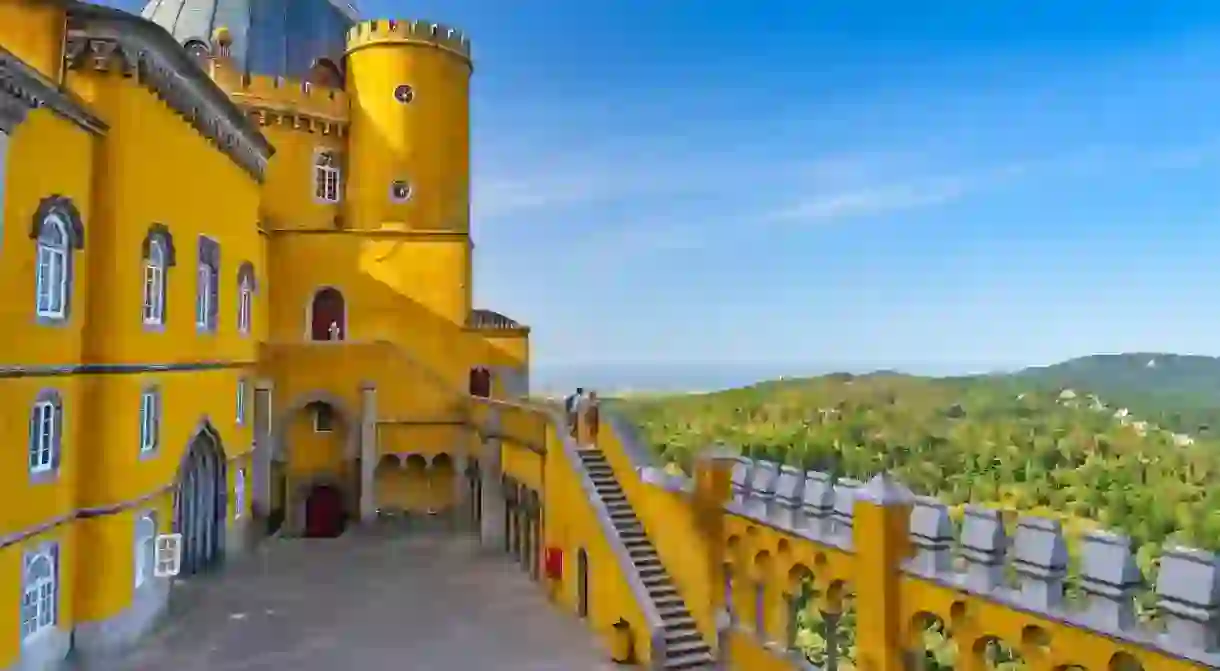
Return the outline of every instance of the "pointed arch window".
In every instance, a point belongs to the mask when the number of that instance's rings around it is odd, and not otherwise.
[[[241,334],[250,334],[252,327],[253,296],[257,289],[254,267],[250,262],[243,262],[238,268],[238,329]]]
[[[35,312],[38,322],[49,323],[67,321],[71,302],[73,251],[83,249],[83,225],[78,211],[70,199],[60,196],[50,196],[42,200],[35,213],[30,236],[36,243],[35,284]]]
[[[21,610],[22,638],[24,642],[35,640],[45,633],[55,628],[57,623],[58,599],[58,545],[49,544],[25,555],[23,577]]]
[[[214,333],[217,329],[219,312],[218,308],[220,255],[220,246],[216,241],[200,235],[198,246],[198,256],[196,296],[196,325],[199,332]]]
[[[142,323],[147,326],[161,326],[165,324],[166,310],[168,269],[175,265],[176,259],[172,236],[167,227],[162,224],[151,224],[142,242],[143,276]]]
[[[318,201],[328,203],[338,203],[340,198],[341,177],[338,154],[332,150],[320,149],[315,154],[314,169],[315,197]]]
[[[155,452],[159,444],[161,421],[161,398],[159,389],[152,387],[144,390],[141,395],[140,422],[140,455],[147,455]]]

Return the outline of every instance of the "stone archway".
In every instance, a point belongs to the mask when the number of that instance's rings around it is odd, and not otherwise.
[[[286,474],[287,481],[281,491],[282,500],[272,502],[273,510],[283,510],[283,530],[286,535],[301,535],[306,529],[306,504],[316,487],[323,486],[336,489],[343,503],[344,521],[358,516],[359,498],[362,488],[361,451],[362,429],[361,416],[352,411],[348,403],[335,394],[320,389],[299,395],[276,417],[271,438],[271,459],[279,470]],[[314,426],[319,436],[330,434],[335,441],[340,441],[342,472],[311,473],[302,480],[293,482],[289,433],[294,423],[306,410],[316,410],[320,406],[325,406],[333,423],[324,427]]]
[[[227,500],[226,460],[219,435],[205,418],[193,435],[180,465],[174,499],[173,530],[182,535],[182,559],[180,576],[190,576],[212,569],[222,561],[224,555]]]

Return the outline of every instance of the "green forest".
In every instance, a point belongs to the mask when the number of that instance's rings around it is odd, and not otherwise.
[[[641,427],[643,436],[667,464],[689,471],[695,453],[713,443],[737,448],[744,454],[860,479],[889,468],[916,493],[934,495],[952,506],[956,517],[966,502],[988,504],[1008,511],[1059,517],[1067,529],[1070,550],[1078,533],[1095,525],[1123,532],[1132,537],[1141,569],[1151,580],[1162,543],[1167,541],[1220,551],[1220,487],[1209,486],[1220,472],[1220,441],[1211,431],[1220,403],[1220,359],[1154,354],[1129,354],[1086,358],[1006,375],[930,378],[888,372],[862,375],[842,373],[812,378],[779,380],[714,393],[617,400],[614,405]],[[806,622],[802,636],[815,659],[824,654],[816,622]],[[953,650],[930,642],[930,655],[943,665],[952,661]],[[998,667],[1013,666],[1012,654],[995,652]],[[1141,608],[1144,619],[1155,618],[1149,598]]]

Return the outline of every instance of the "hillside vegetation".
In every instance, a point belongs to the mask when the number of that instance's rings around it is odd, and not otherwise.
[[[807,379],[776,381],[716,393],[615,401],[616,406],[642,428],[642,434],[664,460],[689,472],[693,456],[705,445],[719,443],[740,449],[745,454],[864,480],[887,467],[916,492],[940,497],[960,516],[962,503],[973,502],[997,506],[1010,511],[1054,516],[1064,520],[1073,556],[1078,532],[1099,525],[1131,535],[1142,571],[1151,579],[1163,542],[1170,541],[1220,551],[1220,487],[1210,486],[1220,474],[1220,445],[1204,435],[1190,434],[1157,422],[1178,412],[1166,404],[1152,422],[1125,405],[1109,401],[1108,392],[1060,385],[1059,380],[1101,379],[1110,374],[1108,361],[1083,365],[1035,369],[1014,375],[935,379],[886,373],[858,376],[839,374]],[[1174,396],[1166,388],[1152,389],[1137,376],[1123,377],[1115,372],[1112,379],[1125,380],[1116,393],[1153,407]],[[955,652],[939,633],[929,631],[929,655],[938,662],[932,668],[950,668]],[[807,642],[818,638],[816,621],[803,621],[801,636]],[[1010,653],[1000,651],[995,658],[1003,668],[1022,668]],[[1208,393],[1201,381],[1191,397],[1201,399]],[[1152,617],[1151,600],[1144,598],[1143,616]]]

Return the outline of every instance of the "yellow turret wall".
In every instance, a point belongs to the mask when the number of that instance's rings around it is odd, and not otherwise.
[[[451,506],[477,445],[469,426],[469,392],[485,369],[490,396],[528,393],[528,328],[499,314],[473,309],[469,147],[470,48],[459,33],[424,22],[368,22],[353,29],[341,81],[301,82],[238,72],[228,56],[229,34],[219,27],[202,59],[194,57],[161,28],[127,13],[82,3],[0,0],[0,77],[20,85],[0,90],[0,283],[10,297],[0,305],[0,437],[8,447],[0,477],[8,514],[0,520],[0,593],[13,608],[0,608],[0,669],[25,668],[65,656],[73,646],[85,658],[130,644],[154,624],[173,582],[153,575],[151,555],[155,534],[183,533],[183,575],[210,569],[272,529],[290,535],[318,532],[306,502],[327,486],[339,492],[340,515],[350,521],[373,518],[379,508],[442,509]],[[23,617],[19,604],[40,588],[43,601]]]

